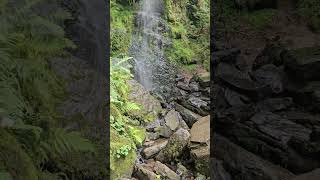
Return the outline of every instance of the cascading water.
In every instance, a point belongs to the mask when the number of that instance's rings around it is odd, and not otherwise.
[[[141,3],[141,11],[138,12],[136,16],[136,29],[133,35],[133,42],[131,47],[130,54],[134,59],[134,71],[135,77],[147,90],[151,91],[160,95],[164,98],[168,95],[171,88],[169,86],[173,84],[172,80],[173,70],[166,61],[164,54],[164,47],[170,42],[162,35],[169,30],[168,29],[164,21],[161,17],[163,10],[163,4],[162,0],[143,0]]]

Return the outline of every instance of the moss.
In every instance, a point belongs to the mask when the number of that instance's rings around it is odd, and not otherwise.
[[[135,127],[131,126],[127,127],[129,128],[129,131],[130,135],[134,141],[137,146],[142,146],[143,141],[144,141],[146,136],[146,132],[144,128]]]
[[[120,54],[124,54],[128,53],[129,48],[131,44],[131,35],[133,31],[134,18],[133,14],[134,10],[132,6],[128,3],[120,4],[113,0],[111,2],[111,33],[111,56],[115,56]]]
[[[209,70],[209,60],[210,56],[209,47],[209,1],[205,0],[194,1],[190,0],[177,1],[173,1],[165,0],[165,17],[169,26],[171,30],[169,34],[167,34],[172,41],[172,45],[165,49],[166,56],[169,60],[171,62],[181,66],[188,65],[192,63],[202,64]]]
[[[135,161],[137,156],[135,151],[131,150],[128,155],[124,158],[117,158],[116,155],[116,151],[120,148],[125,145],[132,144],[132,142],[130,138],[124,137],[119,135],[115,130],[111,129],[110,133],[110,137],[111,141],[110,144],[110,159],[111,167],[110,165],[111,171],[111,179],[119,179],[120,177],[127,176],[131,176],[134,166]]]

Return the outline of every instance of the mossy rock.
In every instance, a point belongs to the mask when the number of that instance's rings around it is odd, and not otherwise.
[[[116,151],[125,145],[129,145],[133,143],[132,142],[130,138],[120,136],[114,129],[110,129],[110,153],[111,173],[111,179],[119,179],[122,177],[131,177],[133,170],[135,162],[137,156],[135,151],[133,148],[126,157],[117,158],[116,155]]]
[[[136,127],[132,126],[129,126],[129,132],[132,138],[137,146],[142,146],[142,144],[146,137],[146,130],[143,128]]]
[[[182,128],[180,128],[172,135],[171,136],[165,148],[160,151],[156,158],[158,161],[165,162],[169,162],[169,161],[177,159],[181,154],[182,156],[183,151],[187,145],[190,138],[190,133],[186,130]]]
[[[139,110],[131,110],[131,111],[127,113],[132,117],[138,119],[143,122],[149,122],[154,121],[157,117],[162,111],[162,108],[160,102],[154,97],[140,84],[137,81],[133,80],[129,80],[128,83],[130,87],[130,92],[128,97],[129,101],[133,102],[142,106]]]

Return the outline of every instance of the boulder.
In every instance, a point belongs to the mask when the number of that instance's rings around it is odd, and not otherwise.
[[[161,137],[169,138],[171,136],[173,132],[167,125],[162,125],[164,126],[160,126],[154,129]]]
[[[253,76],[256,82],[260,84],[260,86],[266,87],[269,88],[265,90],[271,91],[267,94],[275,93],[276,94],[280,93],[284,91],[285,81],[285,76],[283,71],[279,68],[272,64],[268,64],[261,67],[252,73]]]
[[[181,105],[176,103],[175,105],[175,109],[179,112],[183,119],[188,125],[189,127],[193,127],[192,126],[201,116],[197,114],[182,106]]]
[[[158,173],[157,174],[161,175],[161,179],[177,180],[181,178],[173,171],[168,167],[160,162],[158,161],[156,161],[154,169],[156,170],[154,171]]]
[[[136,164],[135,169],[135,176],[139,178],[141,180],[158,180],[157,175],[157,174],[153,172],[153,171],[148,168],[143,165],[145,164]]]
[[[283,98],[269,98],[261,101],[257,103],[257,106],[256,106],[259,111],[267,111],[272,112],[277,111],[284,110],[292,106],[293,106],[293,99],[290,97],[285,97]]]
[[[190,153],[192,158],[195,162],[195,167],[197,171],[198,172],[207,176],[211,175],[210,174],[210,163],[209,165],[210,155],[209,146],[200,146],[196,148],[191,150]]]
[[[240,179],[251,180],[288,180],[294,176],[294,174],[287,170],[277,165],[271,163],[259,157],[252,153],[247,151],[241,147],[231,142],[224,137],[219,135],[215,135],[214,142],[213,150],[215,153],[215,157],[221,159],[226,164],[227,170],[232,170],[236,171],[236,177]]]
[[[155,155],[159,152],[167,145],[168,141],[169,140],[158,139],[160,140],[155,141],[151,146],[147,147],[142,150],[142,155],[147,159],[148,159]]]
[[[186,91],[190,91],[190,89],[187,83],[180,81],[177,83],[177,87],[181,89]]]
[[[195,79],[195,81],[199,82],[200,86],[200,87],[205,88],[210,87],[210,72],[201,72],[203,73],[198,73],[195,75],[194,75],[193,79]]]
[[[155,98],[140,84],[137,81],[133,80],[129,80],[128,83],[130,87],[130,92],[128,96],[128,100],[141,105],[142,107],[138,110],[132,110],[128,112],[129,115],[135,118],[140,119],[143,121],[154,121],[159,113],[163,110],[162,109],[160,102]]]
[[[190,110],[203,116],[205,116],[209,114],[210,106],[209,108],[209,103],[197,97],[191,96],[189,96],[188,99],[183,99],[180,101],[178,103]]]
[[[202,143],[206,143],[208,144],[210,140],[210,115],[203,117],[199,119],[196,123],[194,123],[190,131],[191,137],[190,135],[190,140],[191,142]]]
[[[314,128],[312,127],[320,126],[320,118],[314,115],[307,112],[303,112],[298,110],[288,110],[290,111],[285,111],[280,113],[283,117],[298,124],[300,124],[310,129]]]
[[[190,84],[189,82],[189,87],[191,92],[198,92],[200,88],[199,85],[199,83],[195,82],[191,82]]]
[[[171,110],[167,113],[167,114],[164,119],[165,119],[165,124],[173,131],[174,131],[178,128],[180,121],[179,113],[173,109]]]
[[[160,136],[158,132],[146,132],[146,141],[153,140],[155,140],[159,138]]]
[[[190,133],[186,130],[182,128],[179,128],[170,138],[165,148],[161,150],[157,156],[156,155],[156,159],[162,162],[168,162],[178,157],[182,154],[184,149],[187,145],[189,141],[190,135]]]
[[[251,119],[257,129],[265,134],[266,134],[274,139],[278,140],[286,145],[290,139],[294,137],[301,140],[308,141],[311,133],[312,131],[299,124],[297,124],[293,122],[283,118],[280,115],[274,114],[270,112],[262,112],[255,114]]]

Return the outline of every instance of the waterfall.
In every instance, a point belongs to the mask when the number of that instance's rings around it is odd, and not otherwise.
[[[141,3],[141,8],[139,12],[137,12],[135,22],[135,31],[133,35],[133,41],[131,47],[130,54],[134,59],[134,70],[135,78],[148,90],[162,95],[165,90],[168,95],[168,90],[171,84],[173,84],[172,79],[172,69],[166,61],[164,54],[164,47],[168,45],[169,41],[163,34],[169,31],[164,20],[163,20],[161,16],[163,12],[163,4],[162,0],[143,0]],[[167,88],[167,90],[163,89]]]

